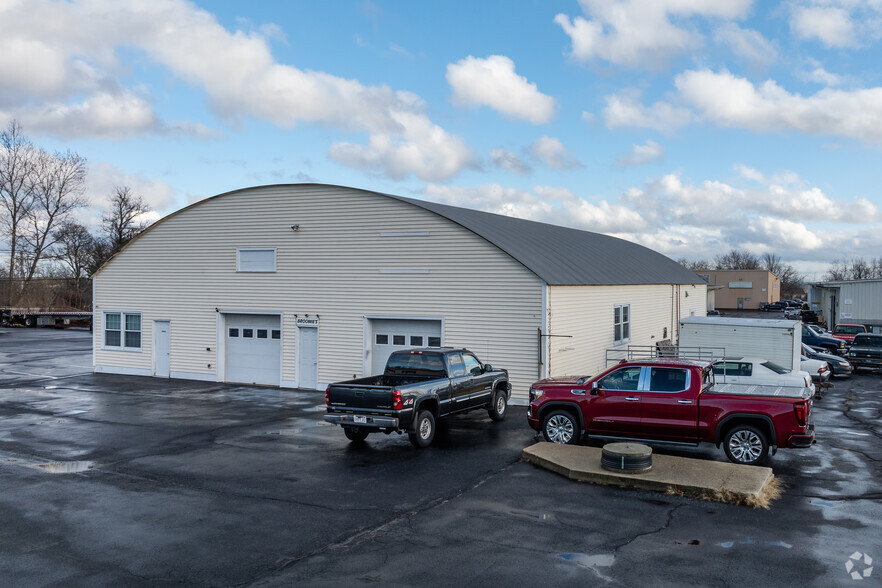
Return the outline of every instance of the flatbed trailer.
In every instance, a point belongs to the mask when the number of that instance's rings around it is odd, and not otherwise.
[[[91,329],[92,321],[92,312],[88,311],[66,310],[46,310],[21,307],[17,308],[6,308],[0,309],[0,326],[22,325],[26,327],[48,326],[61,327],[69,325],[73,322],[78,321],[86,322]]]

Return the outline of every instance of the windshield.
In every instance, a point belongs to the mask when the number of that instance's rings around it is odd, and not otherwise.
[[[771,361],[767,361],[762,363],[763,366],[779,374],[785,374],[790,372],[790,370],[783,367]]]
[[[882,347],[882,336],[857,335],[854,340],[854,346],[875,347]]]
[[[823,336],[823,332],[817,327],[813,325],[805,325],[805,329],[806,328],[810,331],[816,336]]]

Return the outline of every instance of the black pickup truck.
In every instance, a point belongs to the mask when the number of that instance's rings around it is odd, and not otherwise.
[[[487,409],[492,420],[499,421],[504,418],[511,392],[506,370],[494,369],[490,364],[482,364],[474,354],[465,349],[441,348],[421,348],[394,352],[389,358],[383,374],[330,384],[326,391],[327,414],[323,416],[325,421],[341,425],[347,438],[352,441],[363,441],[371,432],[398,433],[407,432],[412,445],[421,448],[429,446],[434,438],[436,420],[452,415],[476,409]]]

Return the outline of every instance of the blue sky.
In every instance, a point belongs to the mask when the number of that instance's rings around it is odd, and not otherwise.
[[[880,198],[882,127],[882,3],[878,0],[796,0],[784,2],[697,0],[409,2],[376,0],[259,2],[159,0],[0,0],[0,123],[16,118],[37,144],[52,149],[71,149],[90,160],[89,193],[93,206],[83,219],[95,220],[114,184],[130,184],[162,216],[207,196],[254,185],[314,181],[377,190],[602,232],[639,242],[675,258],[710,259],[735,247],[777,254],[814,279],[835,259],[882,257]]]

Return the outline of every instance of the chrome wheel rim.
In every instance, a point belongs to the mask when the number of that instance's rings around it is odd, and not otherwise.
[[[729,448],[731,453],[739,462],[748,463],[758,460],[762,452],[762,441],[756,433],[746,430],[739,430],[732,435],[729,442]]]
[[[431,432],[431,424],[428,418],[426,418],[421,421],[420,426],[420,437],[427,440]]]
[[[496,412],[501,416],[505,411],[506,407],[506,403],[504,397],[500,394],[496,402]]]
[[[546,425],[546,431],[550,440],[554,443],[565,444],[569,442],[573,439],[574,429],[572,421],[564,416],[556,415],[549,419]]]

